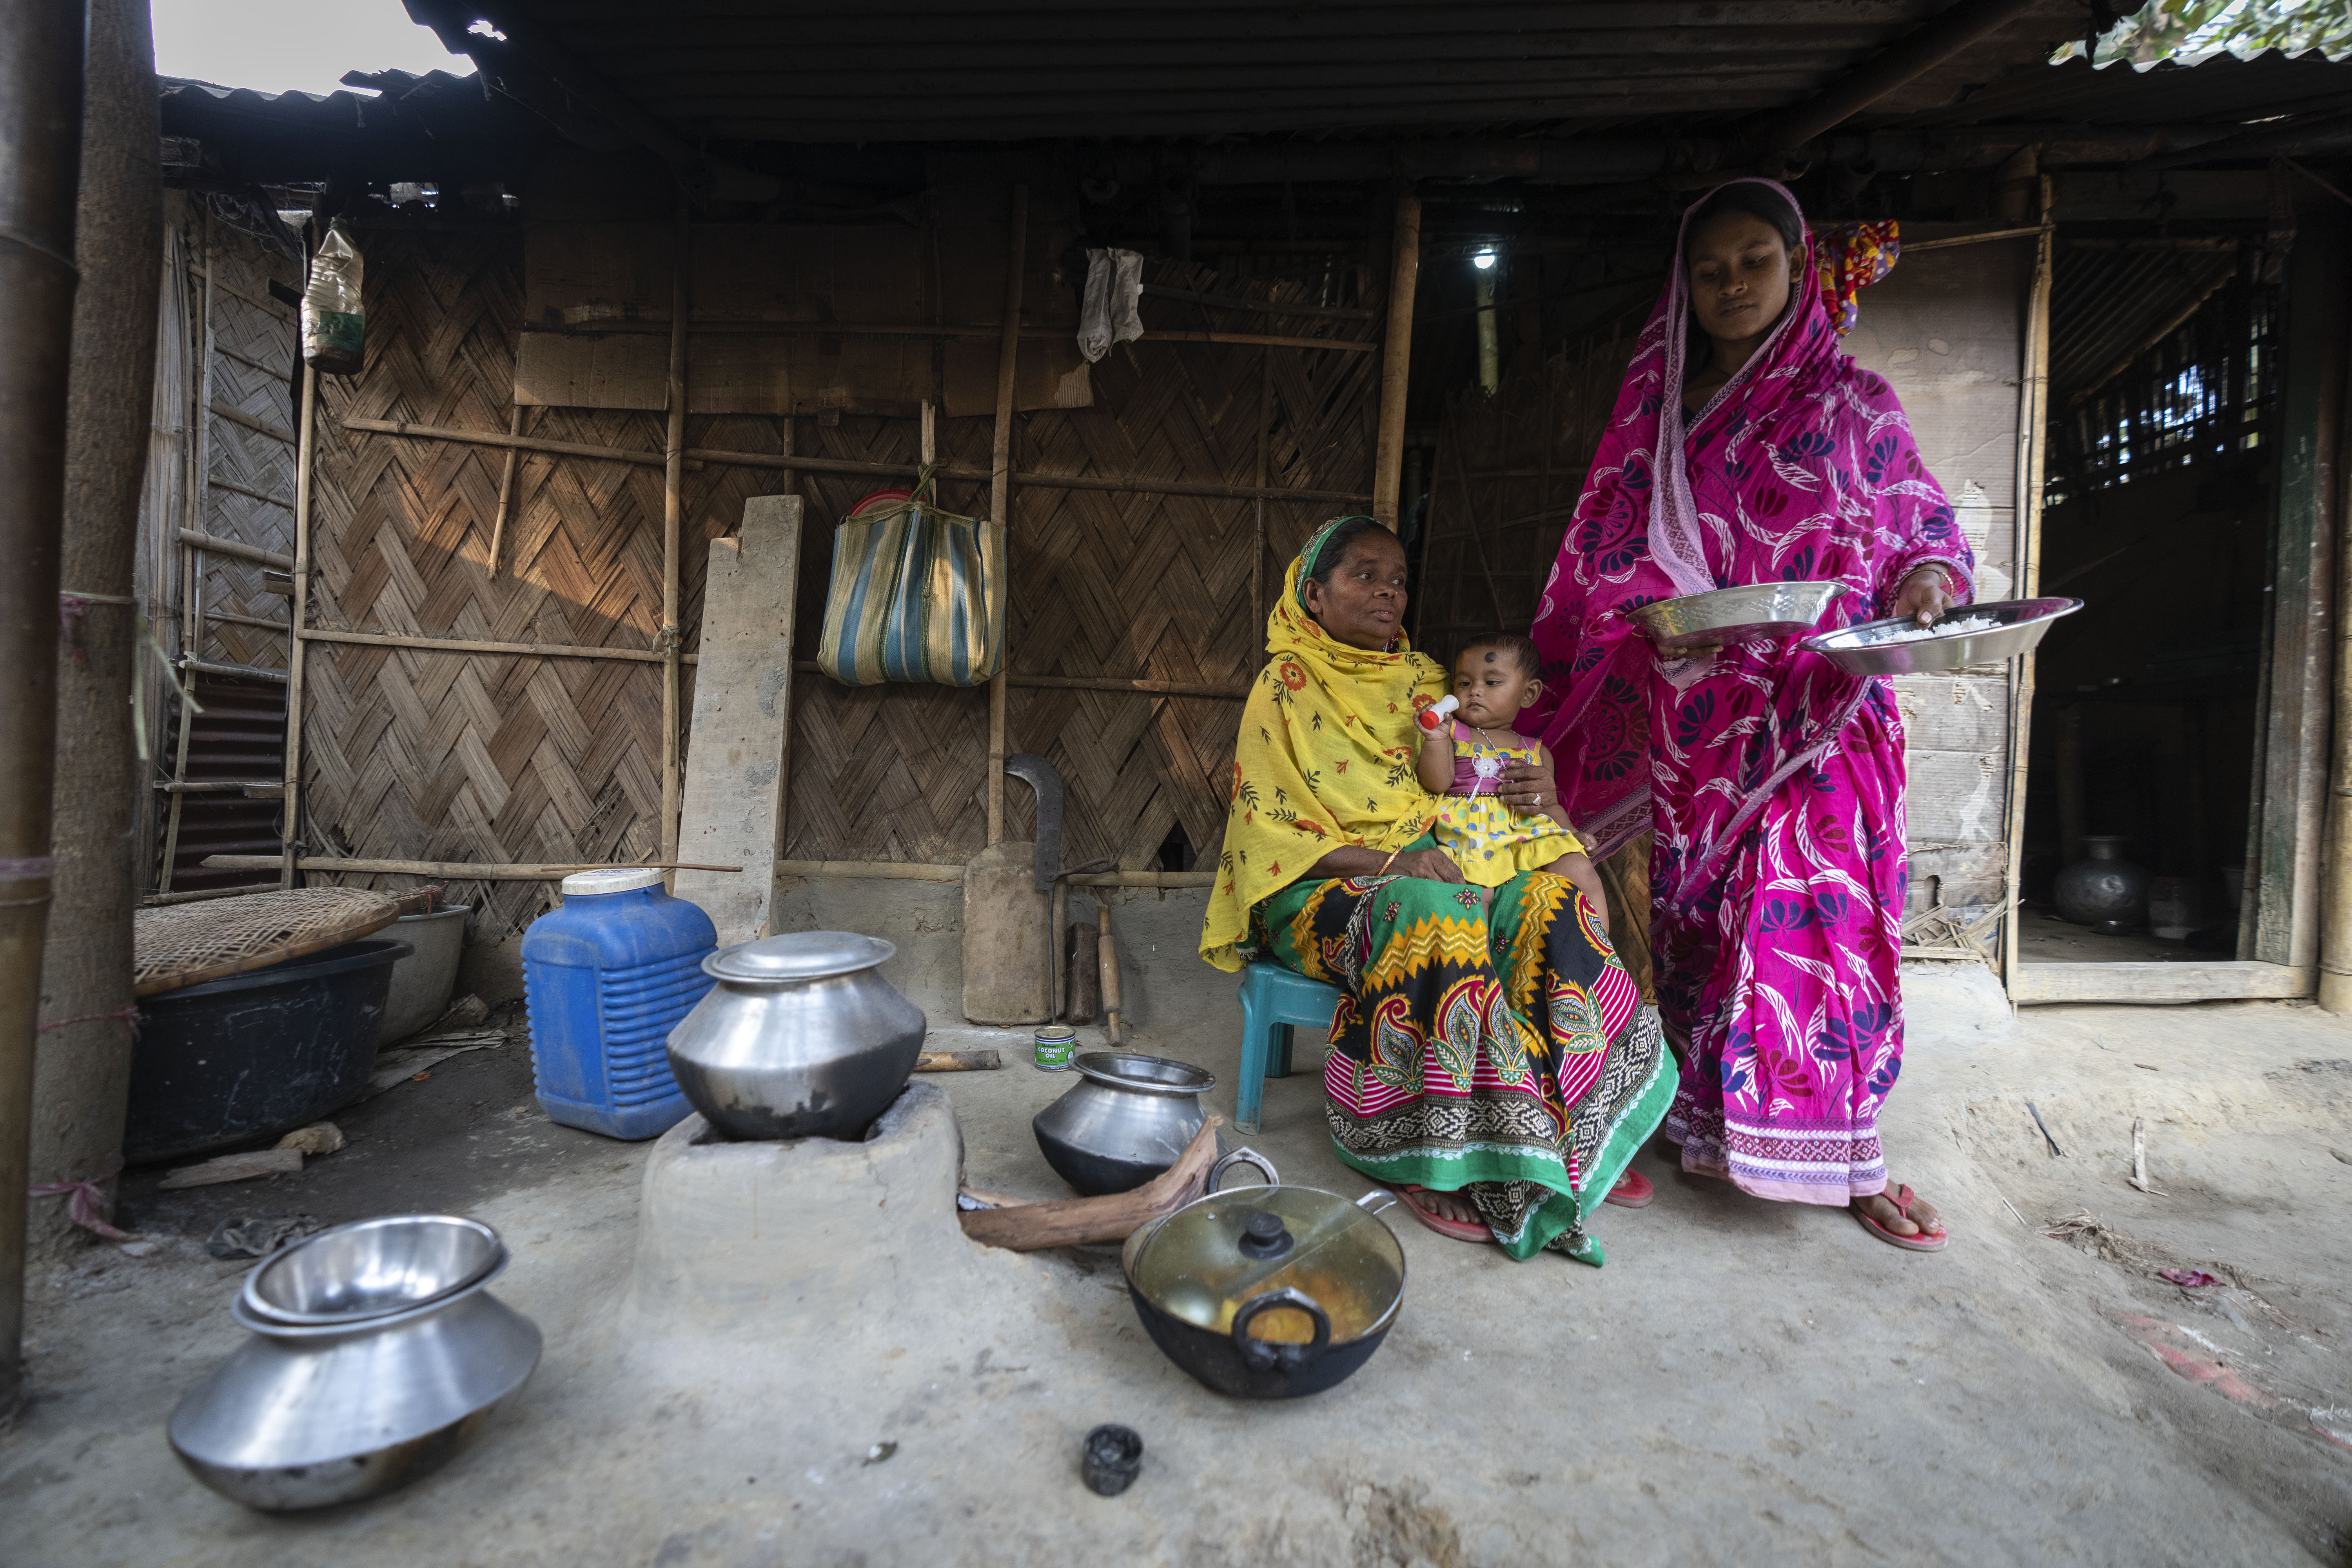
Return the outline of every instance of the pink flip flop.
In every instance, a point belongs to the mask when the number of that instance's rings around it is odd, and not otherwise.
[[[1450,1219],[1423,1205],[1420,1199],[1426,1195],[1428,1190],[1420,1186],[1401,1184],[1395,1190],[1412,1213],[1423,1225],[1441,1235],[1455,1239],[1480,1244],[1493,1244],[1495,1239],[1488,1226]]]
[[[1938,1220],[1931,1227],[1915,1218],[1911,1221],[1923,1226],[1917,1234],[1906,1236],[1892,1232],[1858,1206],[1852,1210],[1865,1228],[1883,1241],[1903,1249],[1924,1252],[1937,1252],[1944,1249],[1948,1240],[1948,1234]],[[1906,1219],[1912,1219],[1909,1210],[1916,1199],[1912,1189],[1903,1184],[1893,1194],[1868,1194],[1886,1197]]]
[[[1654,1200],[1656,1191],[1654,1184],[1646,1177],[1635,1172],[1627,1171],[1604,1197],[1604,1203],[1636,1209],[1646,1206]]]

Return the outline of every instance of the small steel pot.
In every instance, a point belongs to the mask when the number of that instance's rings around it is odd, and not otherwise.
[[[478,1436],[535,1370],[542,1342],[535,1325],[488,1294],[486,1288],[504,1267],[508,1252],[488,1227],[443,1216],[417,1215],[333,1227],[263,1262],[230,1310],[254,1335],[179,1404],[169,1421],[169,1439],[180,1461],[203,1485],[260,1510],[287,1511],[352,1501],[391,1489],[436,1468]],[[476,1232],[487,1233],[493,1253],[486,1267]]]
[[[737,1139],[859,1138],[906,1087],[927,1035],[927,1017],[878,973],[878,966],[896,954],[894,943],[852,932],[813,931],[774,936],[715,952],[700,966],[717,983],[667,1036],[667,1058],[673,1076],[689,1102],[723,1133]]]
[[[1214,1391],[1237,1397],[1278,1398],[1317,1394],[1346,1379],[1370,1359],[1397,1319],[1405,1279],[1404,1253],[1393,1232],[1370,1211],[1395,1200],[1379,1188],[1355,1203],[1317,1189],[1279,1184],[1270,1164],[1245,1148],[1223,1158],[1211,1170],[1210,1194],[1137,1230],[1126,1244],[1122,1261],[1139,1316],[1156,1344],[1183,1370]],[[1217,1193],[1216,1181],[1235,1163],[1253,1163],[1278,1184]]]
[[[1096,1051],[1078,1054],[1073,1064],[1082,1080],[1034,1118],[1032,1129],[1050,1166],[1072,1186],[1089,1196],[1133,1190],[1166,1171],[1179,1159],[1206,1119],[1199,1097],[1215,1085],[1214,1076],[1189,1064],[1139,1053]]]

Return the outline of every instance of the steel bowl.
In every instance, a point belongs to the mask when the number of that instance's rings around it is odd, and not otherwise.
[[[1082,1079],[1033,1119],[1033,1131],[1048,1164],[1074,1188],[1089,1196],[1129,1191],[1153,1179],[1175,1163],[1206,1119],[1199,1098],[1216,1084],[1213,1075],[1184,1062],[1136,1053],[1091,1050],[1076,1056],[1073,1065]]]
[[[342,1326],[424,1306],[485,1280],[505,1264],[506,1249],[494,1229],[479,1222],[452,1215],[413,1215],[379,1217],[335,1226],[289,1245],[261,1263],[247,1276],[237,1302],[254,1317],[289,1325]]]
[[[702,969],[718,982],[672,1029],[667,1039],[667,1064],[686,1099],[719,1131],[734,1139],[860,1138],[905,1088],[927,1036],[927,1017],[877,973],[898,950],[887,941],[849,932],[811,931],[773,936],[719,951],[703,960]]]
[[[1815,629],[1832,603],[1849,589],[1842,582],[1796,581],[1740,585],[1652,603],[1630,613],[1660,649],[1670,652],[1696,647],[1801,636]]]
[[[394,1489],[435,1469],[479,1436],[533,1373],[542,1349],[538,1329],[486,1290],[505,1265],[506,1248],[499,1244],[495,1262],[469,1284],[415,1304],[340,1323],[285,1323],[253,1310],[241,1292],[230,1311],[254,1335],[174,1408],[167,1430],[174,1454],[199,1482],[239,1503],[268,1511],[289,1511],[353,1501]],[[305,1299],[312,1307],[338,1297],[332,1290]]]
[[[1804,638],[1799,647],[1822,654],[1841,669],[1865,676],[1917,674],[1953,669],[2018,657],[2034,648],[2056,619],[2083,608],[2083,601],[2066,597],[2048,597],[1956,606],[1937,618],[1937,626],[1990,616],[2000,624],[1980,630],[1943,632],[1923,637],[1890,641],[1895,634],[1917,627],[1910,617],[1885,618]]]

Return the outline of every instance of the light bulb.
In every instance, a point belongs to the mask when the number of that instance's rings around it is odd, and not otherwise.
[[[1474,267],[1481,270],[1490,269],[1496,265],[1496,256],[1492,247],[1487,247],[1475,254],[1472,258]]]

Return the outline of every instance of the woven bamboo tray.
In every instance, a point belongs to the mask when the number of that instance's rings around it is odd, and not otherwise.
[[[145,997],[296,958],[351,942],[391,924],[402,911],[402,901],[390,895],[358,889],[321,888],[277,891],[137,910],[134,927],[134,995]]]

